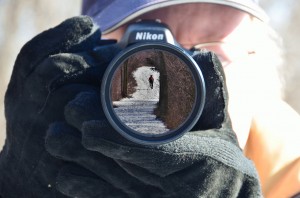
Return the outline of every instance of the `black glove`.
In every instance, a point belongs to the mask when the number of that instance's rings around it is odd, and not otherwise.
[[[232,129],[227,111],[227,92],[222,67],[216,56],[210,52],[195,53],[194,58],[201,67],[205,80],[207,92],[206,103],[203,113],[193,130],[174,142],[162,145],[151,146],[139,145],[126,140],[116,132],[108,122],[101,107],[100,94],[98,85],[94,83],[95,89],[82,91],[70,102],[65,107],[65,122],[54,122],[47,131],[46,144],[47,149],[53,156],[70,162],[61,169],[57,178],[57,190],[70,197],[184,197],[261,197],[261,191],[257,174],[253,164],[245,158],[242,151],[238,146],[236,137]],[[103,50],[98,56],[106,57],[108,50]]]
[[[87,54],[100,42],[100,31],[95,28],[90,18],[86,17],[78,17],[67,20],[53,29],[48,30],[35,37],[22,48],[16,60],[14,67],[12,76],[5,97],[5,112],[7,123],[7,136],[5,145],[0,155],[0,197],[18,197],[66,197],[56,190],[56,179],[58,171],[66,162],[50,155],[45,149],[45,135],[50,123],[58,121],[65,121],[64,114],[64,108],[67,103],[83,90],[88,91],[96,91],[94,86],[83,85],[91,82],[100,84],[99,79],[97,75],[103,73],[104,68],[98,67],[95,69],[93,58]],[[103,64],[106,59],[101,59]],[[83,77],[89,74],[89,78]],[[96,74],[91,78],[91,74]],[[101,63],[98,59],[97,64]]]

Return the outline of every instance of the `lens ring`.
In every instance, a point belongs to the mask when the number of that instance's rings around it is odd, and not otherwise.
[[[127,139],[136,143],[141,144],[150,145],[167,143],[175,140],[182,136],[186,132],[190,130],[195,124],[198,120],[202,112],[204,106],[205,96],[205,84],[203,76],[200,68],[194,60],[185,50],[173,45],[166,43],[138,43],[127,48],[120,52],[113,60],[109,65],[104,75],[101,88],[101,100],[103,109],[106,116],[109,122],[113,127],[117,131],[123,136]],[[136,53],[143,50],[159,50],[167,52],[177,57],[186,64],[189,68],[193,77],[195,84],[195,101],[194,105],[190,114],[184,123],[180,125],[177,129],[169,133],[165,133],[164,135],[149,135],[141,134],[136,132],[132,129],[127,126],[119,119],[114,110],[111,97],[112,80],[116,71],[119,67],[127,58]]]

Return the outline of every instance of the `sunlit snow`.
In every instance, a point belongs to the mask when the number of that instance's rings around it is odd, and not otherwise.
[[[129,97],[123,99],[119,101],[114,101],[114,106],[118,106],[114,110],[121,120],[129,127],[139,132],[147,134],[160,134],[168,131],[163,122],[156,117],[153,112],[159,100],[159,73],[148,66],[144,66],[137,69],[133,74],[137,84],[135,88],[136,91]],[[149,84],[148,79],[150,75],[153,75],[154,81],[153,89],[151,89]]]

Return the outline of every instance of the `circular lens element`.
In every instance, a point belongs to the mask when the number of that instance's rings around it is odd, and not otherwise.
[[[170,44],[144,44],[135,45],[127,48],[116,57],[111,63],[106,71],[103,79],[101,96],[103,108],[107,118],[113,127],[122,135],[126,138],[134,142],[141,144],[160,144],[169,142],[178,138],[191,129],[199,118],[203,109],[205,97],[205,87],[202,74],[196,62],[182,49]]]

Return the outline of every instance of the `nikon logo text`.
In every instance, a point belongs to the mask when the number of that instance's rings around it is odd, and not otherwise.
[[[137,32],[136,35],[136,40],[155,40],[153,41],[159,40],[163,40],[164,38],[164,34],[158,34],[147,32]]]

